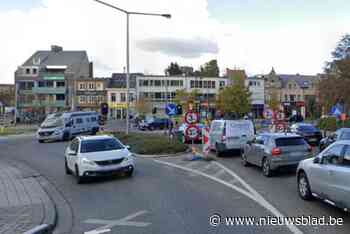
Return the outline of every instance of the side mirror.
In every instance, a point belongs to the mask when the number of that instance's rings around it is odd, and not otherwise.
[[[313,161],[313,163],[317,164],[320,163],[320,157],[315,157]]]
[[[124,146],[126,147],[126,149],[130,150],[131,148],[131,146],[129,145]]]

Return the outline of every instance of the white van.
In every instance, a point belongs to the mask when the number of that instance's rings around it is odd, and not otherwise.
[[[255,135],[255,130],[252,121],[248,120],[214,120],[211,124],[209,135],[209,141],[211,149],[216,151],[217,156],[221,156],[222,153],[229,150],[239,150],[242,152],[245,144],[249,141],[253,140]]]
[[[99,130],[99,123],[98,118],[99,114],[97,112],[91,111],[89,112],[69,112],[49,114],[39,128],[36,135],[39,142],[41,143],[47,140],[68,140],[79,134],[90,134],[95,135]]]

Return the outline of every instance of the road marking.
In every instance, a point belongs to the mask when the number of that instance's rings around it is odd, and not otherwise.
[[[222,164],[215,162],[214,163],[224,169],[237,179],[238,181],[242,183],[242,184],[249,192],[235,185],[229,183],[223,180],[210,175],[204,173],[200,171],[185,167],[177,165],[172,163],[166,162],[159,160],[153,160],[156,162],[162,164],[194,173],[210,179],[222,184],[238,192],[256,202],[263,207],[270,211],[274,216],[279,217],[285,217],[282,213],[278,211],[275,207],[266,200],[255,190],[249,185],[240,177],[232,171],[222,165]],[[303,232],[298,228],[294,225],[289,224],[285,226],[294,234],[303,234]]]
[[[86,232],[83,233],[85,234],[99,234],[109,232],[111,232],[111,229],[105,229],[103,230],[94,230]]]
[[[102,233],[101,231],[107,230],[112,228],[116,226],[126,226],[141,227],[145,227],[151,224],[152,223],[129,221],[132,219],[143,214],[147,213],[147,211],[139,211],[135,213],[118,220],[113,220],[93,219],[89,219],[84,221],[84,223],[105,225],[101,227],[87,232],[84,232],[84,234],[95,234]]]
[[[213,175],[213,176],[218,178],[222,175],[225,174],[226,171],[222,169],[220,169],[220,170]]]

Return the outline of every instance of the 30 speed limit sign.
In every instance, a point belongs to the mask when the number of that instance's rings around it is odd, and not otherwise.
[[[192,140],[194,140],[198,138],[199,136],[199,128],[197,126],[191,125],[187,127],[185,131],[185,133],[187,137],[188,138]]]
[[[197,113],[193,112],[187,112],[185,115],[185,120],[187,124],[194,124],[198,122],[199,120],[199,115]]]

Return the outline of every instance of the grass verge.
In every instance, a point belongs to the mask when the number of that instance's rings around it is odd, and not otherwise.
[[[152,155],[169,154],[173,154],[177,153],[184,152],[188,149],[187,145],[180,142],[176,139],[169,139],[167,136],[159,134],[135,133],[130,133],[127,135],[121,132],[108,132],[113,135],[120,140],[123,144],[131,146],[131,151],[138,154]]]

